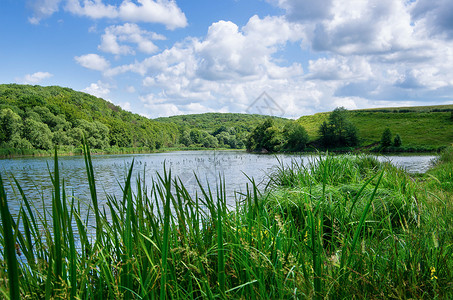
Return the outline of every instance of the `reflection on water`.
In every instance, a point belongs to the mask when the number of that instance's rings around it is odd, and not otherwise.
[[[205,186],[209,183],[210,187],[214,190],[220,176],[224,177],[226,185],[227,195],[234,196],[235,192],[245,192],[246,185],[249,181],[246,177],[254,178],[256,182],[265,182],[268,175],[279,161],[288,164],[295,159],[300,162],[307,163],[312,155],[297,155],[287,154],[271,155],[253,154],[242,151],[183,151],[179,152],[160,153],[154,154],[106,155],[92,156],[93,164],[98,192],[99,204],[105,203],[106,194],[122,197],[121,187],[124,183],[127,171],[134,161],[134,169],[133,178],[142,178],[145,173],[145,184],[151,185],[151,180],[157,178],[156,172],[163,173],[164,167],[172,172],[173,177],[178,176],[189,191],[193,193],[197,186],[196,175]],[[11,211],[15,216],[18,212],[20,207],[19,196],[14,195],[18,192],[12,183],[12,175],[17,179],[25,193],[39,212],[44,202],[47,208],[50,208],[52,186],[49,174],[53,169],[53,158],[34,158],[0,159],[0,170],[7,192]],[[83,201],[89,198],[89,190],[83,156],[68,156],[59,158],[61,176],[64,180],[67,193]],[[388,160],[394,164],[405,168],[410,172],[425,172],[429,167],[434,156],[378,156],[379,160],[383,161]],[[133,189],[137,182],[133,180]],[[233,202],[235,197],[230,197]]]

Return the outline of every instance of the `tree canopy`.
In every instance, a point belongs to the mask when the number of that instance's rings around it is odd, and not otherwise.
[[[320,126],[318,130],[320,137],[320,142],[323,146],[327,148],[334,147],[347,147],[356,146],[358,143],[358,137],[357,128],[349,121],[348,116],[348,111],[343,107],[338,107],[331,113],[328,119],[328,122],[324,121]]]
[[[56,86],[47,87],[11,84],[0,85],[0,122],[2,126],[0,130],[0,148],[30,148],[47,150],[55,145],[79,147],[84,135],[92,148],[102,149],[113,146],[126,147],[148,147],[152,149],[176,144],[178,137],[178,127],[172,123],[162,123],[128,112],[109,102],[91,95]]]

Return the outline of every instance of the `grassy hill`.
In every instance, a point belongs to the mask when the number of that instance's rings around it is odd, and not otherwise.
[[[379,141],[385,128],[389,128],[394,135],[399,134],[403,141],[403,146],[418,147],[442,147],[453,143],[453,121],[452,117],[453,105],[441,105],[439,106],[403,107],[399,108],[383,108],[356,110],[349,111],[349,120],[357,127],[361,145],[368,145]],[[322,122],[327,121],[330,113],[319,113],[311,116],[304,116],[298,119],[298,122],[305,127],[312,141],[318,137],[318,129]]]

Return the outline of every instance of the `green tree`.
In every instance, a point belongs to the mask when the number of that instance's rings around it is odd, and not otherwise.
[[[380,142],[380,143],[382,147],[386,147],[391,146],[392,142],[392,134],[390,129],[388,128],[387,128],[383,131],[382,136]]]
[[[333,147],[356,146],[358,143],[358,136],[357,129],[348,119],[348,111],[343,107],[338,107],[330,114],[328,122],[323,122],[320,126],[318,130],[320,136],[320,140],[321,144],[325,147]]]
[[[284,140],[284,147],[283,145],[284,150],[293,151],[302,151],[304,150],[309,139],[308,134],[303,126],[298,123],[294,121],[285,125],[282,132]]]
[[[82,130],[86,138],[88,145],[93,148],[99,149],[103,149],[109,145],[109,139],[108,141],[109,135],[108,136],[109,130],[107,126],[99,122],[100,121],[91,122],[84,120],[79,120],[78,128]]]
[[[32,119],[27,118],[24,123],[24,138],[28,140],[32,144],[34,148],[48,150],[52,148],[52,133],[47,124],[42,123]]]
[[[9,142],[5,144],[5,147],[9,148],[22,149],[32,149],[33,147],[31,143],[27,140],[25,138],[19,137],[21,136],[17,133],[16,133],[14,134],[13,134]]]
[[[12,136],[16,134],[20,136],[22,128],[22,121],[21,117],[10,109],[6,108],[1,110],[0,115],[0,143],[6,143],[11,140]]]
[[[272,152],[280,150],[281,145],[283,141],[283,137],[281,133],[274,125],[273,119],[269,118],[263,122],[256,127],[251,133],[247,142],[246,146],[248,151],[265,151]]]
[[[396,134],[393,142],[393,146],[398,147],[400,147],[402,145],[402,141],[400,135],[398,134]]]

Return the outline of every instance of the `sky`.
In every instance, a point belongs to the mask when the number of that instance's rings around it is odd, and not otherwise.
[[[350,109],[405,106],[453,104],[453,1],[445,0],[177,0],[0,0],[0,83],[16,83],[48,86],[55,85],[67,87],[103,98],[127,110],[150,118],[210,112],[261,113],[293,118],[331,110],[340,106]]]

